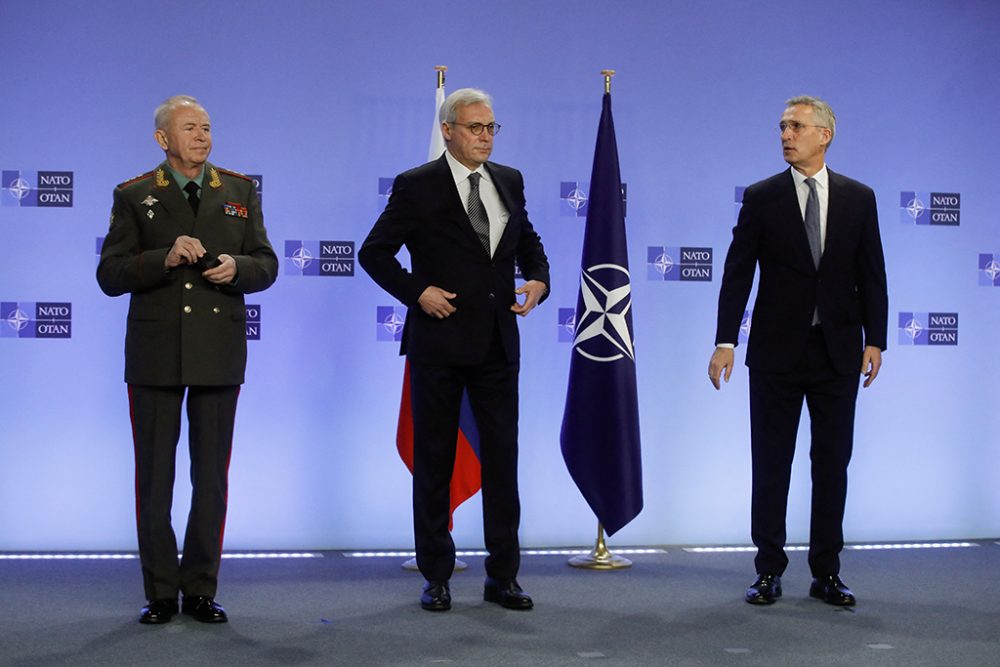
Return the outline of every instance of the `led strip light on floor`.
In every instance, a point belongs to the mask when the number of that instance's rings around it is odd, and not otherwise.
[[[892,550],[915,549],[963,548],[976,547],[981,545],[970,542],[923,542],[921,543],[898,543],[876,544],[863,544],[847,545],[843,548],[850,550]],[[733,546],[729,547],[687,547],[682,550],[691,553],[735,553],[754,552],[758,549],[753,546]],[[799,552],[808,550],[808,545],[792,545],[785,547],[785,551]]]
[[[50,553],[46,554],[30,553],[0,553],[0,560],[131,560],[138,559],[138,554],[134,553]],[[322,553],[312,552],[238,552],[222,554],[222,559],[286,559],[323,558]]]

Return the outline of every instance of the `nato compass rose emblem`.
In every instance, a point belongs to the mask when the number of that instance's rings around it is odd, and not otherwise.
[[[920,336],[924,329],[920,322],[915,318],[911,318],[902,329],[910,339],[915,341]]]
[[[29,183],[22,177],[18,176],[15,180],[11,182],[7,189],[19,202],[25,198],[31,189]]]
[[[634,362],[633,342],[628,319],[631,306],[631,295],[630,276],[628,270],[617,264],[598,264],[584,270],[582,274],[580,295],[584,306],[584,311],[577,323],[575,339],[573,343],[575,351],[590,360],[600,362],[614,362],[626,357]]]
[[[1000,263],[995,259],[993,259],[982,269],[991,281],[995,281],[998,275],[1000,275]]]
[[[675,265],[674,260],[666,253],[660,253],[652,263],[652,267],[662,276],[668,275]]]
[[[386,332],[390,334],[394,337],[400,333],[404,325],[404,320],[394,309],[381,323]]]
[[[587,202],[588,198],[586,194],[577,187],[570,191],[565,198],[568,205],[576,211],[579,211]]]
[[[926,206],[918,197],[914,196],[907,204],[905,208],[910,217],[914,220],[918,219],[926,208]]]
[[[294,266],[299,270],[303,270],[311,264],[314,258],[310,251],[303,245],[294,251],[291,257]]]
[[[7,324],[15,331],[20,332],[25,328],[30,320],[21,310],[16,308],[9,316],[6,320]]]

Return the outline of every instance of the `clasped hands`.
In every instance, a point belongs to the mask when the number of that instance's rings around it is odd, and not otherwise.
[[[184,264],[195,264],[207,252],[199,239],[183,235],[177,238],[165,257],[164,266],[168,270]],[[215,284],[230,284],[235,280],[237,273],[235,260],[229,254],[221,254],[218,258],[221,263],[216,267],[202,272],[201,276]]]

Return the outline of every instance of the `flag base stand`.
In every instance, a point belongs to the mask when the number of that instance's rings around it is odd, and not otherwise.
[[[412,558],[402,563],[402,569],[409,571],[419,571],[417,564],[416,558]],[[456,571],[465,571],[468,567],[468,563],[456,558],[454,569]]]
[[[597,570],[612,570],[628,568],[632,566],[632,560],[613,554],[607,549],[604,537],[603,527],[599,522],[597,541],[593,550],[587,556],[576,556],[568,560],[569,565],[577,568]]]

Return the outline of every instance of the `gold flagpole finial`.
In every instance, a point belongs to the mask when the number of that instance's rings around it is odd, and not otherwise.
[[[615,74],[615,70],[609,69],[605,69],[600,72],[604,78],[605,93],[610,93],[611,79]]]
[[[447,66],[440,65],[433,67],[437,73],[437,88],[441,88],[444,87],[445,81],[445,73],[448,69]]]

